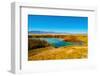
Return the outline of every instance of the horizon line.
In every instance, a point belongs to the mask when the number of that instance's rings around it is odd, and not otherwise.
[[[40,32],[46,32],[50,33],[48,32],[53,33],[73,33],[71,32],[63,32],[51,31],[41,31],[40,29]],[[37,31],[39,30],[33,30],[29,31],[28,29],[28,32]],[[89,33],[87,32],[74,32],[77,33]]]

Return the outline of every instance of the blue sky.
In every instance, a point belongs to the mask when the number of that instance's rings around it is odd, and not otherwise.
[[[78,17],[74,16],[57,16],[43,15],[28,15],[28,31],[40,31],[55,32],[69,33],[76,34],[86,34],[88,30],[88,17],[80,17],[76,16]]]

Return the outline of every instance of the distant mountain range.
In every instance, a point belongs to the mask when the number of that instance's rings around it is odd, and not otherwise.
[[[28,34],[65,34],[67,33],[63,33],[59,32],[61,33],[57,32],[53,32],[41,31],[29,31]]]
[[[29,30],[28,35],[37,34],[74,34],[76,33],[71,33],[59,32],[54,32],[42,31],[30,31]],[[88,35],[84,33],[83,33],[83,35]],[[76,34],[78,34],[77,32]],[[80,34],[81,34],[81,33],[80,32]]]

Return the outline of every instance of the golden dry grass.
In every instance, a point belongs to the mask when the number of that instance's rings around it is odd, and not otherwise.
[[[29,55],[28,60],[46,60],[59,59],[74,59],[87,58],[87,46],[72,46],[74,47],[68,46],[70,47],[65,47],[55,48],[51,47],[39,49],[35,50],[35,53],[34,50],[29,51],[28,57]],[[39,51],[40,50],[42,51]]]

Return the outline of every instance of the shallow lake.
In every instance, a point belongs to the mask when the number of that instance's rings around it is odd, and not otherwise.
[[[55,47],[59,47],[66,46],[74,45],[74,43],[70,42],[66,42],[61,39],[57,38],[39,38],[40,40],[44,40],[48,42],[50,44]],[[37,38],[31,38],[34,39],[39,39]]]
[[[41,38],[42,40],[46,40],[47,42],[55,47],[67,46],[72,45],[74,44],[71,42],[66,42],[61,39],[57,38]]]

